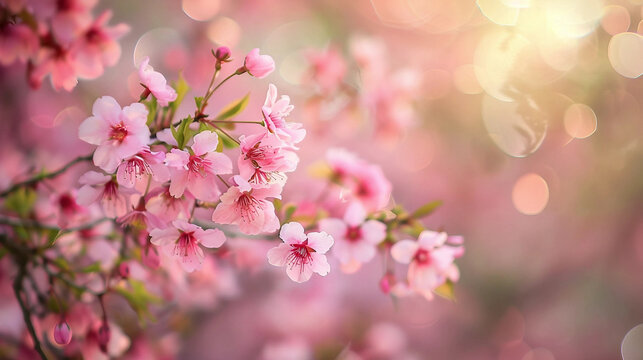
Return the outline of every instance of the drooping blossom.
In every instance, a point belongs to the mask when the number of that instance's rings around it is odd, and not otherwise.
[[[121,109],[115,99],[109,96],[103,96],[95,101],[92,110],[93,115],[82,122],[79,128],[79,136],[81,140],[98,146],[93,155],[94,164],[109,173],[114,172],[122,160],[135,155],[140,151],[144,150],[150,139],[150,131],[146,124],[148,112],[147,108],[142,103],[134,103]]]
[[[260,55],[260,51],[257,47],[248,53],[245,58],[244,64],[244,68],[253,76],[259,78],[265,77],[275,70],[275,66],[274,61],[272,57],[268,55]]]
[[[173,226],[165,229],[155,229],[150,232],[152,244],[162,247],[166,253],[176,258],[179,262],[184,270],[188,272],[192,272],[201,268],[204,260],[204,253],[199,245],[209,248],[218,248],[225,242],[226,238],[222,231],[218,229],[212,229],[204,230],[197,225],[191,224],[184,220],[176,220],[172,222]]]
[[[265,132],[263,133],[240,137],[240,145],[241,153],[238,159],[238,166],[240,174],[244,179],[253,184],[262,185],[273,183],[281,183],[285,182],[284,172],[291,172],[296,169],[299,159],[295,152],[284,144],[275,134]]]
[[[10,65],[17,59],[22,62],[26,62],[31,57],[37,53],[39,45],[39,40],[37,34],[24,24],[14,24],[8,23],[0,27],[0,64],[5,65]]]
[[[459,277],[458,269],[454,263],[455,258],[459,257],[464,253],[464,248],[459,244],[461,237],[454,237],[456,247],[447,244],[448,236],[445,232],[436,232],[427,230],[421,233],[417,241],[409,240],[402,240],[394,244],[391,249],[391,255],[397,261],[404,264],[409,264],[407,279],[409,288],[423,295],[428,299],[433,298],[432,291],[444,283],[448,279],[453,281],[457,281]]]
[[[141,229],[145,229],[149,230],[157,228],[166,228],[166,223],[153,213],[148,211],[146,208],[146,201],[145,197],[141,197],[137,206],[133,208],[126,214],[118,218],[117,222],[123,226],[128,225]]]
[[[306,135],[306,131],[301,123],[294,123],[286,122],[285,118],[289,115],[294,108],[290,103],[290,99],[287,95],[283,95],[277,100],[277,89],[275,85],[270,84],[262,110],[267,129],[272,133],[276,134],[280,139],[291,145],[301,142]]]
[[[333,254],[340,260],[343,270],[347,272],[352,272],[358,270],[361,265],[371,260],[376,255],[376,246],[386,237],[386,225],[376,220],[369,220],[365,221],[367,215],[363,206],[358,202],[353,202],[348,207],[344,215],[343,219],[333,218],[320,219],[319,228],[333,237],[335,244],[333,250]]]
[[[169,187],[168,185],[163,185],[150,191],[146,205],[147,210],[166,222],[170,222],[175,219],[179,218],[188,219],[190,215],[195,199],[190,192],[186,192],[180,197],[175,197],[170,194]]]
[[[161,183],[169,180],[170,176],[169,171],[164,164],[165,157],[165,153],[161,152],[152,152],[148,146],[144,146],[143,149],[136,154],[126,159],[118,166],[117,173],[118,184],[132,189],[140,180],[147,181],[150,175],[156,181]]]
[[[267,256],[270,264],[276,266],[285,266],[287,275],[294,281],[301,283],[309,280],[313,273],[317,273],[322,276],[328,275],[330,268],[325,254],[333,244],[333,238],[325,232],[313,232],[305,234],[303,226],[295,221],[282,225],[280,236],[284,243],[269,250]]]
[[[212,217],[212,221],[222,224],[234,224],[239,226],[239,230],[245,234],[251,234],[268,233],[276,231],[279,227],[279,219],[276,217],[274,204],[266,198],[275,198],[280,199],[282,187],[280,184],[272,184],[266,187],[254,187],[238,175],[233,178],[236,186],[232,186],[221,196],[219,204],[214,211]]]
[[[166,156],[165,163],[170,169],[171,184],[169,190],[171,195],[175,197],[179,197],[183,195],[186,189],[199,200],[208,201],[216,201],[221,192],[216,183],[216,176],[220,174],[227,174],[232,172],[232,164],[230,159],[225,155],[216,151],[218,140],[217,134],[210,131],[204,131],[194,136],[194,143],[191,147],[191,152],[177,149],[173,149]]]
[[[161,73],[154,71],[153,67],[149,65],[149,57],[144,57],[139,67],[139,77],[142,83],[151,93],[157,100],[158,104],[162,106],[167,106],[169,102],[176,100],[177,94],[175,90],[171,86],[167,84],[167,81]]]
[[[93,23],[73,42],[70,48],[73,57],[74,65],[77,75],[82,78],[90,79],[94,79],[103,74],[105,67],[115,65],[120,57],[121,53],[121,49],[120,44],[116,41],[129,31],[129,26],[125,24],[119,24],[111,27],[105,26],[112,15],[111,11],[105,11],[95,19]]]
[[[124,215],[127,211],[129,202],[129,195],[136,192],[134,190],[120,187],[117,181],[111,176],[103,174],[94,171],[90,171],[79,177],[79,183],[83,185],[78,191],[77,196],[77,202],[81,205],[88,206],[96,202],[99,202],[106,216],[111,217],[116,217]]]

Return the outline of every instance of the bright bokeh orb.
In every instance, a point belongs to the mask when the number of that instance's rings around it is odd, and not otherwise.
[[[515,25],[518,20],[520,9],[516,7],[512,7],[500,0],[477,0],[476,3],[484,16],[491,21],[499,25]]]
[[[582,104],[572,104],[566,111],[564,117],[564,126],[567,133],[570,137],[581,139],[589,137],[596,131],[597,125],[597,118],[593,110],[589,106]]]
[[[520,213],[527,215],[536,215],[542,212],[547,205],[549,198],[549,190],[547,182],[539,175],[534,173],[529,173],[519,178],[514,185],[512,193],[512,200],[515,207]]]
[[[602,19],[601,24],[603,28],[607,33],[611,35],[615,35],[622,32],[626,32],[629,28],[631,20],[630,15],[628,10],[622,6],[616,5],[609,5],[604,8],[604,14]]]
[[[616,72],[625,77],[632,78],[636,78],[643,74],[643,36],[636,33],[628,32],[624,32],[613,36],[609,43],[608,50],[608,56],[610,63]]]
[[[199,21],[205,21],[209,20],[215,16],[219,12],[221,5],[220,0],[182,0],[182,8],[186,15],[194,20]]]
[[[623,360],[638,360],[643,359],[643,324],[639,324],[630,330],[625,336],[622,341],[621,346],[621,352]]]
[[[208,26],[207,31],[207,35],[209,40],[218,45],[224,45],[232,48],[237,45],[241,37],[242,30],[238,23],[232,19],[227,17],[219,17],[211,22]]]

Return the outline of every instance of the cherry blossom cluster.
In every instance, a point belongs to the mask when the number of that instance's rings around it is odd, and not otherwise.
[[[363,119],[379,139],[396,138],[407,129],[417,123],[417,115],[414,104],[418,97],[423,75],[416,69],[409,67],[400,69],[389,62],[388,50],[382,41],[374,38],[354,38],[349,44],[348,55],[344,56],[336,46],[330,46],[325,49],[312,49],[307,52],[308,68],[302,81],[314,91],[307,103],[311,117],[318,119],[321,124],[336,118],[352,118]],[[354,68],[349,67],[352,63]]]
[[[121,54],[121,48],[117,40],[129,31],[129,26],[122,23],[111,27],[108,23],[113,14],[108,9],[95,18],[91,12],[99,0],[1,0],[0,5],[0,65],[7,66],[16,62],[27,63],[27,77],[31,88],[39,88],[46,75],[50,76],[52,85],[56,90],[63,89],[70,92],[77,84],[79,79],[94,79],[102,75],[105,68],[116,64]]]
[[[328,149],[325,159],[311,169],[318,181],[307,180],[297,188],[298,151],[307,134],[301,123],[290,121],[294,107],[287,95],[280,94],[276,86],[268,83],[264,105],[248,111],[249,94],[213,112],[219,89],[234,78],[246,74],[261,80],[276,69],[272,58],[255,49],[246,54],[240,67],[231,68],[232,54],[226,46],[212,51],[214,72],[203,96],[195,96],[192,111],[178,110],[189,88],[182,76],[174,83],[152,67],[150,58],[142,58],[138,70],[141,92],[138,102],[123,105],[107,94],[94,101],[90,115],[78,126],[78,138],[92,146],[92,154],[77,158],[56,172],[45,172],[10,186],[0,194],[8,217],[0,217],[0,245],[11,255],[1,265],[18,269],[12,285],[35,349],[43,358],[46,351],[70,357],[80,353],[86,358],[118,357],[150,341],[142,334],[127,334],[113,317],[109,299],[122,296],[143,323],[154,318],[154,308],[169,300],[182,309],[209,308],[219,301],[239,294],[234,268],[257,268],[266,263],[281,268],[293,282],[307,282],[316,274],[324,277],[336,268],[346,273],[354,273],[379,256],[384,259],[380,287],[382,291],[395,297],[419,294],[429,299],[435,294],[453,298],[453,285],[460,277],[454,260],[463,254],[462,238],[426,229],[420,221],[438,207],[439,201],[429,203],[412,212],[391,204],[392,186],[381,168],[344,149]],[[75,164],[91,161],[92,167],[77,177],[77,185],[53,183]],[[159,345],[152,353],[161,354],[168,350]],[[35,328],[50,329],[45,338]],[[283,197],[287,182],[292,196]]]

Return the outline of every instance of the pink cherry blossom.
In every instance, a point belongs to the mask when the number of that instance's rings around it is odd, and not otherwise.
[[[245,58],[244,64],[244,68],[253,76],[259,78],[265,77],[275,70],[275,63],[271,56],[267,55],[260,55],[260,51],[257,47],[248,53]]]
[[[423,231],[419,236],[418,241],[408,240],[403,240],[395,243],[391,249],[391,255],[397,261],[404,264],[410,264],[408,269],[407,280],[410,288],[430,299],[432,298],[432,291],[449,279],[456,281],[459,276],[458,270],[454,263],[454,259],[461,256],[464,250],[462,246],[450,246],[446,244],[448,238],[447,234],[443,232]],[[456,240],[461,239],[457,236]]]
[[[331,93],[340,87],[346,74],[347,67],[344,59],[335,47],[332,47],[328,49],[320,51],[312,51],[307,54],[307,59],[310,64],[309,76],[312,81],[318,86],[320,91],[324,93]]]
[[[121,48],[117,40],[129,31],[129,26],[122,24],[107,28],[106,24],[112,16],[111,11],[105,11],[95,19],[94,23],[90,25],[78,39],[74,41],[70,48],[70,50],[73,56],[74,66],[79,77],[90,79],[94,79],[103,74],[105,67],[115,65],[121,54]]]
[[[32,88],[39,88],[44,78],[49,74],[52,86],[56,90],[64,89],[69,92],[77,85],[78,80],[71,53],[67,50],[59,47],[53,48],[41,47],[36,55],[34,66],[29,63],[28,70],[29,83]]]
[[[150,139],[150,131],[146,124],[148,112],[147,108],[142,103],[134,103],[121,109],[119,105],[113,97],[103,96],[95,101],[92,110],[93,115],[82,122],[79,128],[79,136],[81,140],[98,146],[93,156],[94,164],[109,173],[114,172],[122,160],[135,155],[139,152],[144,150]]]
[[[145,146],[143,149],[133,156],[126,159],[118,166],[117,173],[117,178],[119,185],[132,188],[142,180],[146,182],[150,175],[156,181],[161,183],[169,180],[170,176],[169,171],[164,164],[165,157],[165,153],[161,152],[154,152],[150,151],[149,147]]]
[[[91,25],[92,19],[91,10],[96,4],[98,0],[66,0],[55,2],[55,8],[36,10],[39,15],[44,16],[48,13],[51,13],[51,26],[53,34],[58,42],[67,47],[73,40],[77,38]],[[41,7],[42,3],[35,6]]]
[[[386,225],[376,220],[371,220],[365,221],[367,215],[363,206],[358,202],[354,202],[349,205],[346,211],[343,219],[332,218],[322,219],[319,224],[319,228],[333,237],[335,243],[333,253],[341,262],[344,270],[348,272],[356,271],[362,264],[371,260],[376,255],[376,246],[386,237]]]
[[[156,188],[149,193],[146,205],[147,209],[165,222],[169,222],[178,218],[189,219],[195,198],[187,191],[180,197],[175,197],[170,194],[169,186],[167,185]]]
[[[139,67],[139,75],[141,82],[152,94],[156,98],[159,105],[163,106],[167,106],[169,102],[176,100],[177,94],[175,90],[171,86],[167,84],[167,81],[161,73],[154,71],[153,67],[149,65],[149,57],[144,57]]]
[[[238,165],[240,174],[244,179],[253,184],[262,185],[273,183],[283,183],[285,179],[284,172],[291,172],[296,169],[299,159],[295,152],[290,148],[274,134],[267,132],[263,133],[240,137],[240,144],[241,153],[238,159]]]
[[[174,226],[166,229],[155,229],[150,232],[152,244],[162,247],[166,253],[176,258],[179,262],[184,270],[188,272],[192,272],[201,268],[204,260],[204,255],[203,251],[199,245],[209,248],[218,248],[225,242],[226,238],[222,231],[218,229],[212,229],[204,230],[200,227],[183,220],[176,220],[171,224]]]
[[[208,201],[216,201],[220,193],[216,183],[216,176],[219,174],[227,174],[232,172],[232,164],[230,159],[225,155],[216,151],[218,140],[217,134],[210,131],[204,131],[194,136],[194,143],[191,147],[191,153],[183,150],[173,149],[166,156],[165,163],[170,168],[171,182],[169,190],[171,195],[175,197],[180,197],[187,190],[199,200]]]
[[[283,95],[277,100],[277,89],[275,85],[270,84],[262,110],[267,129],[272,133],[276,134],[282,140],[291,145],[301,142],[306,135],[306,131],[301,123],[287,123],[285,119],[295,107],[290,104],[290,99],[287,95]]]
[[[165,228],[166,224],[163,220],[158,217],[153,213],[147,210],[145,204],[145,198],[141,197],[137,206],[129,211],[128,213],[118,218],[117,222],[123,226],[130,225],[140,229],[146,229],[148,230],[158,228]]]
[[[274,266],[286,266],[286,272],[291,280],[301,283],[309,280],[313,273],[317,273],[322,276],[326,276],[329,273],[330,269],[325,253],[330,249],[333,244],[333,238],[325,232],[312,232],[306,235],[303,226],[295,221],[282,225],[280,236],[284,243],[269,250],[267,255],[269,263]]]
[[[233,179],[236,185],[229,188],[220,198],[220,203],[213,212],[212,221],[222,224],[234,224],[239,226],[240,231],[246,234],[254,234],[274,232],[279,228],[279,220],[276,215],[273,203],[265,198],[281,198],[282,185],[278,184],[272,184],[266,187],[253,188],[249,183],[237,175]]]
[[[24,24],[10,24],[10,23],[0,27],[0,64],[5,65],[10,65],[17,59],[22,62],[26,62],[31,57],[37,53],[39,45],[39,40],[37,34]]]
[[[94,171],[90,171],[79,177],[79,182],[83,185],[79,190],[77,196],[77,202],[81,205],[88,206],[94,203],[99,202],[106,216],[111,217],[116,217],[124,215],[127,212],[129,201],[128,195],[133,194],[135,190],[121,189],[116,180],[111,176],[103,174]]]

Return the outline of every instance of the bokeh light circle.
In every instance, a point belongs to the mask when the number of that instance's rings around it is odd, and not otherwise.
[[[210,23],[207,28],[206,33],[209,40],[218,45],[223,45],[232,48],[238,44],[242,34],[242,30],[239,24],[233,19],[226,17],[219,17]]]
[[[177,49],[181,50],[185,50],[185,44],[181,36],[176,30],[169,28],[157,28],[147,32],[140,37],[137,42],[134,49],[134,65],[137,67],[145,56],[148,56],[156,61],[152,61],[153,65],[157,68],[159,59],[164,59],[168,51],[173,51]]]
[[[482,14],[491,21],[499,25],[508,25],[512,26],[517,24],[519,16],[520,8],[509,6],[500,0],[477,0],[476,3]]]
[[[629,28],[631,21],[629,11],[625,7],[617,5],[609,5],[604,8],[604,14],[601,21],[601,25],[606,32],[611,35],[615,35],[622,32],[626,32]]]
[[[582,104],[572,104],[566,111],[564,117],[564,126],[567,133],[570,137],[581,139],[589,137],[596,131],[597,125],[597,118],[593,110],[589,106]]]
[[[535,215],[541,213],[546,206],[549,200],[549,188],[547,183],[540,175],[533,173],[529,173],[519,178],[514,185],[512,193],[512,200],[515,207],[520,213],[527,215]]]
[[[482,89],[476,77],[475,72],[475,67],[471,64],[467,64],[457,67],[454,71],[453,76],[453,80],[455,88],[461,92],[465,94],[478,94],[482,92]]]
[[[609,43],[608,50],[608,58],[614,70],[624,77],[632,78],[636,78],[643,74],[643,43],[643,36],[636,33],[628,32],[623,32],[612,37]]]
[[[643,324],[639,324],[630,330],[625,336],[621,344],[621,353],[624,360],[638,360],[643,359]]]
[[[182,9],[186,15],[194,20],[199,21],[205,21],[209,20],[213,17],[219,12],[221,5],[220,0],[182,0]]]

